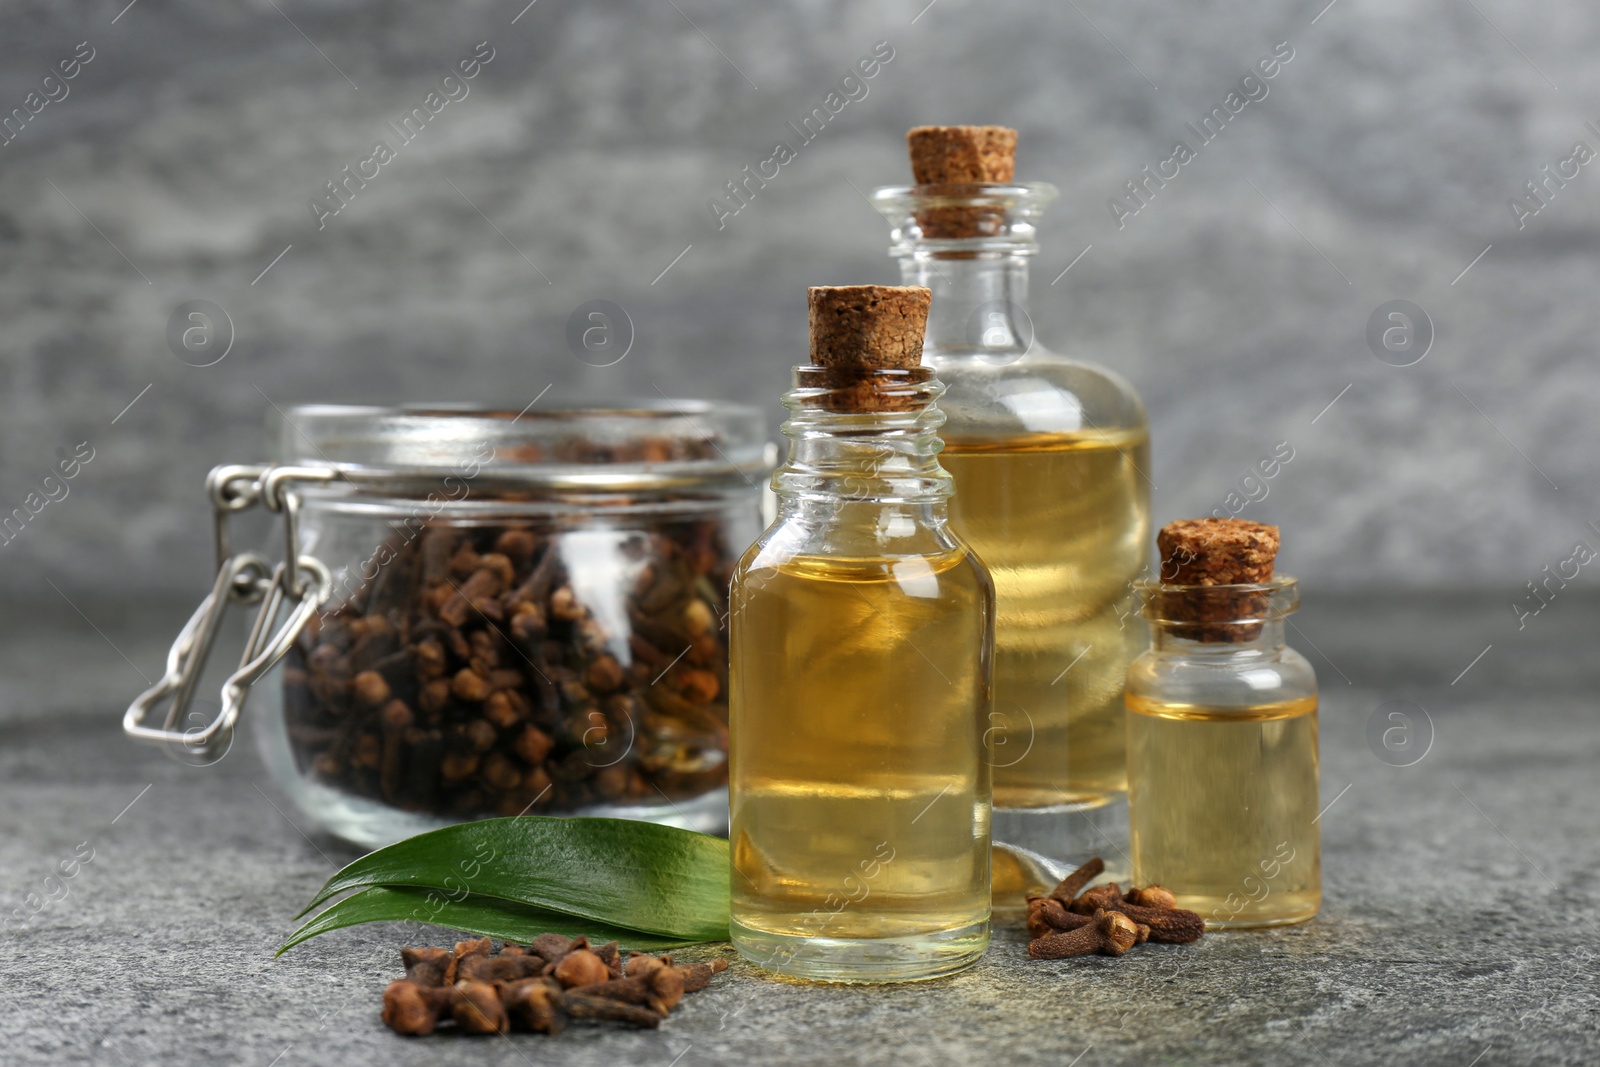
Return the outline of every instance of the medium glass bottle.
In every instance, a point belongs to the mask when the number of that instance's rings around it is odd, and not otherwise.
[[[994,746],[996,817],[1008,816],[1007,838],[1058,856],[1106,848],[1054,814],[1074,810],[1091,813],[1122,798],[1126,786],[1122,694],[1126,667],[1144,642],[1134,618],[1131,587],[1148,563],[1150,465],[1146,415],[1133,387],[1112,371],[1049,351],[1034,341],[1026,309],[1029,259],[1037,252],[1034,223],[1057,194],[1052,185],[1011,182],[1015,132],[994,127],[924,127],[908,134],[917,186],[879,189],[873,200],[892,226],[891,255],[899,257],[904,283],[929,287],[934,293],[923,357],[946,386],[943,463],[957,482],[950,521],[989,568],[997,593]],[[1102,821],[1120,837],[1120,808]]]
[[[1165,544],[1170,527],[1163,531],[1163,581],[1140,584],[1153,644],[1129,669],[1126,692],[1131,836],[1135,884],[1162,884],[1176,894],[1180,906],[1202,913],[1210,927],[1271,926],[1312,918],[1320,906],[1319,794],[1316,678],[1312,666],[1284,641],[1285,620],[1299,605],[1295,579],[1271,576],[1271,559],[1258,579],[1203,584],[1194,572],[1166,580],[1177,569]],[[1195,553],[1227,553],[1228,539],[1238,532],[1209,528]],[[1201,520],[1194,529],[1235,521]]]
[[[899,367],[882,358],[870,336],[857,366],[801,366],[787,397],[789,457],[773,478],[779,514],[735,568],[730,603],[731,932],[738,950],[761,967],[794,976],[827,981],[891,981],[932,977],[968,966],[981,956],[989,940],[990,766],[983,754],[992,673],[993,591],[986,571],[946,522],[951,480],[939,465],[940,385],[919,360],[922,322],[911,307],[916,335]],[[866,286],[813,291],[813,362],[819,362],[817,333],[838,320],[831,309],[843,304],[872,317],[916,291],[926,309],[926,291]]]

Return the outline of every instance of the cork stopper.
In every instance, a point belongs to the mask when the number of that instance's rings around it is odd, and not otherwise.
[[[1184,587],[1162,597],[1159,614],[1171,623],[1176,636],[1205,643],[1243,643],[1257,638],[1263,626],[1259,621],[1271,613],[1271,595],[1248,587],[1271,583],[1280,540],[1277,527],[1236,519],[1206,518],[1172,521],[1158,533],[1161,585]]]
[[[1014,178],[1017,131],[999,126],[922,126],[908,131],[907,140],[914,182],[918,185],[964,183],[1010,183]]]
[[[996,126],[927,126],[910,129],[907,140],[914,182],[919,186],[982,183],[1006,183],[1013,182],[1017,133],[1012,129]],[[923,237],[933,239],[963,239],[994,235],[1004,228],[1004,213],[993,206],[954,204],[927,207],[915,214]]]
[[[807,380],[833,391],[825,404],[835,410],[864,412],[906,410],[926,401],[917,399],[915,386],[931,379],[931,371],[921,366],[923,340],[932,292],[925,287],[863,286],[813,287],[808,290],[810,337],[810,362],[816,370],[805,376]]]
[[[1205,518],[1180,520],[1167,524],[1158,533],[1158,547],[1161,559],[1161,581],[1166,584],[1195,585],[1261,584],[1271,581],[1280,540],[1277,527],[1237,519]]]
[[[857,286],[813,287],[808,290],[811,363],[822,368],[903,369],[921,364],[923,339],[932,295],[928,288],[861,285]]]

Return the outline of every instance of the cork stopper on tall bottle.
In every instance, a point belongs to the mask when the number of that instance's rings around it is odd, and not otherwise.
[[[1174,590],[1161,593],[1159,617],[1178,624],[1172,628],[1177,636],[1206,643],[1241,643],[1255,639],[1272,611],[1271,594],[1256,588],[1273,581],[1275,561],[1280,544],[1279,530],[1273,526],[1237,519],[1207,518],[1180,520],[1167,524],[1158,533],[1161,584]]]
[[[999,126],[922,126],[908,130],[907,139],[914,182],[918,185],[967,183],[1010,183],[1014,177],[1017,130]]]
[[[903,410],[917,404],[911,387],[931,379],[931,372],[921,366],[923,340],[932,292],[924,287],[862,286],[813,287],[808,290],[811,365],[817,369],[808,376],[832,392],[825,404],[835,410],[864,412]]]
[[[918,187],[1011,183],[1014,179],[1017,131],[999,126],[927,126],[914,128],[906,134],[913,178]],[[927,207],[916,214],[924,239],[962,239],[994,235],[1004,227],[1004,211],[992,205],[954,203]]]

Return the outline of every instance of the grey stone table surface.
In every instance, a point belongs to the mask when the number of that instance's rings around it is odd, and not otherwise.
[[[378,1021],[379,991],[397,973],[400,930],[371,926],[333,933],[272,959],[298,908],[351,851],[316,835],[267,778],[247,740],[216,768],[196,769],[121,738],[119,710],[157,666],[178,618],[173,611],[123,605],[14,605],[0,633],[0,886],[6,945],[0,956],[0,1063],[21,1064],[581,1064],[1105,1064],[1590,1064],[1600,1061],[1600,787],[1600,720],[1594,701],[1600,602],[1572,591],[1518,628],[1508,597],[1419,597],[1372,602],[1309,593],[1293,639],[1316,663],[1323,685],[1324,912],[1313,922],[1286,930],[1213,934],[1194,946],[1150,946],[1120,960],[1027,961],[1022,931],[1003,927],[981,965],[957,977],[901,987],[822,987],[764,979],[739,961],[708,991],[692,996],[656,1033],[577,1028],[560,1037],[399,1039]],[[1426,754],[1411,766],[1390,766],[1366,737],[1376,708],[1408,700]],[[47,875],[93,849],[37,912]]]

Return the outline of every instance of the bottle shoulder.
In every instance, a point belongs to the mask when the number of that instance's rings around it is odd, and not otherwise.
[[[988,583],[987,571],[964,540],[942,519],[935,521],[885,508],[875,514],[857,504],[849,508],[797,514],[782,514],[746,549],[734,573],[770,572],[780,568],[798,569],[833,567],[840,573],[892,573],[898,565],[937,572],[974,570]]]
[[[734,569],[732,583],[735,600],[766,590],[782,590],[798,583],[814,588],[835,584],[842,589],[847,585],[857,587],[886,586],[923,601],[947,601],[973,605],[993,605],[993,583],[985,566],[964,542],[952,535],[914,544],[905,542],[880,548],[856,538],[842,538],[817,530],[798,531],[779,522],[748,548]]]
[[[1212,652],[1189,654],[1156,648],[1147,649],[1130,664],[1127,677],[1127,691],[1130,701],[1164,705],[1186,705],[1214,709],[1242,709],[1296,702],[1317,696],[1316,670],[1302,654],[1287,646],[1260,654],[1242,653],[1229,655]]]
[[[1103,433],[1132,438],[1148,437],[1148,421],[1144,406],[1132,384],[1110,368],[1061,355],[1035,344],[1027,353],[1013,359],[971,354],[930,353],[924,358],[947,388],[938,405],[948,418],[942,434],[947,440],[974,437],[994,438]]]

